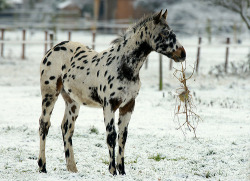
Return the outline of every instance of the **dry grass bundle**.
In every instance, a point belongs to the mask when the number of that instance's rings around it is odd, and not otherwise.
[[[194,71],[194,67],[192,74],[188,77],[187,78],[185,73],[186,67],[186,63],[184,67],[183,62],[181,70],[175,69],[175,71],[173,74],[179,81],[181,83],[180,88],[176,89],[175,93],[176,97],[176,99],[174,121],[177,117],[177,119],[179,126],[177,129],[181,129],[184,135],[185,135],[185,130],[184,132],[183,127],[186,126],[190,132],[192,130],[196,138],[196,127],[197,129],[198,122],[202,120],[200,116],[193,111],[195,107],[193,103],[192,96],[188,87],[187,86],[187,80],[191,79],[193,75]],[[182,114],[185,118],[185,122],[181,122],[179,116],[181,116]]]

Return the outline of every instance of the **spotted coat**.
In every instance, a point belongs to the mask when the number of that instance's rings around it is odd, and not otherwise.
[[[40,80],[42,99],[42,113],[39,121],[40,125],[39,129],[40,135],[40,152],[38,162],[40,172],[46,172],[45,144],[50,125],[50,117],[59,94],[61,94],[65,101],[65,111],[63,120],[61,125],[66,161],[68,171],[77,172],[72,145],[72,137],[74,132],[75,122],[78,116],[80,105],[84,105],[103,109],[104,121],[106,128],[106,139],[109,151],[109,170],[111,174],[115,175],[117,169],[120,174],[125,174],[124,157],[124,152],[128,131],[128,126],[135,103],[135,99],[138,95],[141,83],[140,84],[139,72],[146,58],[151,51],[156,51],[174,59],[176,62],[185,60],[185,50],[176,38],[176,36],[166,23],[167,10],[164,14],[160,13],[145,17],[137,23],[129,28],[124,35],[114,40],[111,47],[99,53],[80,43],[65,41],[58,44],[47,52],[41,63],[40,70]],[[115,113],[119,108],[118,129],[118,154],[115,163],[115,150],[117,135],[115,124]]]

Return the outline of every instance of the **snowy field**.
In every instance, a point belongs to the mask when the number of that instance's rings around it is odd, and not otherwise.
[[[142,88],[136,102],[135,110],[130,123],[125,154],[126,176],[111,176],[108,171],[108,151],[105,141],[105,131],[102,110],[85,107],[81,107],[73,139],[74,151],[79,173],[69,173],[66,169],[60,125],[64,111],[64,101],[60,96],[57,102],[51,120],[52,125],[47,138],[46,151],[48,174],[43,174],[38,172],[37,158],[39,153],[39,137],[38,130],[41,111],[41,99],[39,83],[39,65],[44,53],[44,47],[40,45],[28,45],[26,49],[27,60],[20,60],[21,50],[21,45],[9,44],[5,47],[5,58],[0,58],[0,180],[48,180],[154,180],[159,181],[192,180],[250,180],[250,174],[250,74],[233,75],[235,74],[224,75],[208,74],[214,66],[224,63],[225,47],[218,47],[202,48],[199,75],[195,74],[187,83],[192,92],[194,103],[198,109],[194,110],[204,119],[199,124],[197,130],[198,140],[193,138],[193,134],[186,130],[186,137],[180,130],[176,130],[178,123],[173,121],[174,115],[175,99],[171,92],[179,87],[179,81],[173,77],[173,72],[168,69],[169,59],[164,57],[163,62],[164,68],[163,91],[158,91],[158,54],[154,53],[150,54],[149,59],[148,69],[142,68],[141,73]],[[187,65],[193,65],[196,58],[196,47],[184,46],[197,43],[197,38],[179,38],[187,52]],[[248,47],[230,49],[229,62],[239,63],[247,61]],[[74,33],[71,39],[90,45],[91,39],[90,35],[86,33]],[[97,50],[105,49],[115,36],[108,35],[104,36],[98,35],[96,43],[103,43],[108,45],[97,46]],[[28,39],[36,40],[44,36],[40,33],[28,34]],[[14,40],[22,39],[14,32],[5,35]],[[57,38],[61,41],[66,39],[66,33],[60,32]],[[215,39],[214,44],[221,43],[224,39]],[[94,126],[99,132],[90,131]],[[244,42],[249,44],[249,37]],[[172,64],[177,68],[178,64]]]

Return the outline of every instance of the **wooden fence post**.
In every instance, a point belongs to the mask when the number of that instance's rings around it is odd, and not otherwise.
[[[45,31],[45,53],[43,54],[46,54],[48,48],[47,47],[48,43],[47,45],[48,37],[48,31]]]
[[[95,41],[96,35],[96,31],[92,31],[92,38],[93,36],[92,41],[92,49],[95,49]]]
[[[200,48],[202,47],[200,47],[202,40],[201,36],[200,38],[199,36],[198,45],[197,55],[196,68],[196,72],[198,73],[199,64],[200,58]]]
[[[163,77],[162,72],[162,54],[159,54],[159,90],[162,90],[163,86],[163,82],[162,77]]]
[[[4,55],[3,53],[4,51],[4,44],[2,41],[1,46],[1,57],[5,56]],[[4,33],[5,29],[1,29],[1,40],[4,41]]]
[[[50,40],[50,48],[54,47],[53,46],[53,44],[54,38],[53,33],[51,33],[49,34]]]
[[[23,61],[25,58],[25,45],[26,41],[25,43],[26,37],[26,31],[27,30],[23,29],[22,34],[23,34],[23,38],[22,49],[22,57],[21,57]]]
[[[225,73],[227,73],[228,60],[229,54],[229,48],[227,45],[226,49],[225,62]],[[230,38],[229,39],[228,37],[226,42],[228,46],[230,43]]]
[[[68,41],[71,41],[71,31],[69,31],[68,34]]]
[[[172,66],[173,60],[172,59],[168,59],[170,60],[169,65],[169,70],[172,70]]]

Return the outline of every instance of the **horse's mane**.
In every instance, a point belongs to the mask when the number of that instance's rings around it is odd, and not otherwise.
[[[111,43],[112,44],[118,44],[122,42],[125,38],[132,34],[136,32],[136,30],[137,30],[144,26],[144,24],[152,20],[153,20],[153,18],[157,15],[153,14],[152,14],[145,16],[145,15],[137,22],[127,28],[127,29],[124,33],[120,34],[118,38],[114,39]]]

